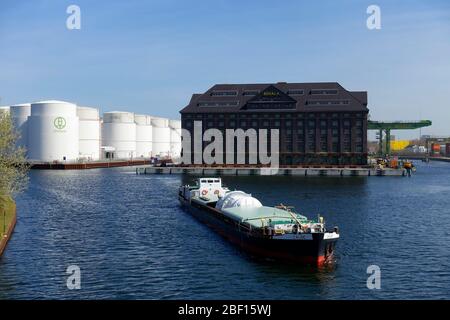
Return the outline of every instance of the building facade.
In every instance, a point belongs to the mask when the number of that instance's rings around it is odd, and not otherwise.
[[[259,129],[279,129],[279,164],[286,166],[309,165],[367,165],[367,123],[368,117],[367,92],[345,90],[339,83],[290,83],[280,82],[272,84],[217,84],[202,94],[194,94],[186,107],[181,110],[182,126],[194,138],[194,127],[201,124],[202,133],[211,128],[218,129],[226,138],[226,129],[255,129],[257,133],[261,134]],[[190,163],[195,163],[194,158],[199,152],[191,142]],[[249,164],[249,149],[247,144],[245,164]],[[212,142],[202,142],[202,151]],[[227,141],[223,142],[223,150],[214,152],[226,152],[225,147]],[[270,146],[270,133],[267,137]]]

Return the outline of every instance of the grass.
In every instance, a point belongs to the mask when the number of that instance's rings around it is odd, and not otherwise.
[[[13,218],[15,210],[15,204],[13,200],[9,197],[5,196],[0,196],[0,236],[2,239],[4,234],[8,229],[10,224]]]

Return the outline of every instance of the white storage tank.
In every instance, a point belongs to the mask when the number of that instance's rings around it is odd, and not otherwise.
[[[152,132],[151,117],[147,115],[135,115],[136,131],[136,156],[139,157],[147,158],[151,157],[152,153]]]
[[[77,109],[76,105],[71,103],[62,101],[51,100],[31,103],[31,115],[28,119],[28,157],[30,160],[45,161],[72,161],[77,160],[79,153],[79,121],[77,115]]]
[[[152,130],[152,137],[153,141],[152,148],[152,156],[158,156],[165,157],[170,155],[171,147],[170,148],[171,135],[169,125],[169,120],[164,118],[151,118]]]
[[[175,159],[180,158],[181,154],[182,145],[181,136],[181,121],[179,120],[171,120],[169,121],[170,133],[171,133],[170,137],[171,157]]]
[[[18,132],[20,136],[17,141],[17,145],[24,148],[28,149],[28,118],[31,114],[31,104],[27,103],[23,104],[11,105],[9,109],[12,122],[14,127]]]
[[[116,111],[112,112],[108,112],[103,114],[102,135],[102,147],[107,148],[114,149],[113,157],[116,159],[130,159],[136,157],[136,125],[134,119],[134,114],[129,112],[123,112]]]
[[[100,123],[99,110],[95,108],[77,106],[77,115],[79,119],[79,156],[81,159],[92,160],[100,160]]]

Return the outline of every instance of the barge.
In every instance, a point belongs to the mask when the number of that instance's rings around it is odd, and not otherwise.
[[[254,255],[276,260],[280,260],[306,264],[321,265],[332,260],[336,244],[339,238],[339,231],[336,226],[331,230],[326,229],[323,217],[319,216],[317,220],[312,220],[294,211],[292,207],[281,204],[274,207],[263,206],[259,200],[242,191],[233,191],[223,186],[220,178],[199,178],[194,185],[184,185],[179,188],[179,200],[182,207],[196,218],[210,227],[233,244]]]

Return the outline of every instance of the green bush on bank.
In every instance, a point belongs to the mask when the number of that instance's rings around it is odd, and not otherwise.
[[[8,229],[10,224],[13,219],[15,212],[15,203],[11,197],[7,196],[0,196],[0,235],[2,238],[4,234]]]
[[[10,115],[4,112],[0,112],[0,195],[13,196],[25,189],[28,181],[27,173],[29,168],[26,158],[26,152],[24,148],[17,145],[17,142],[20,136],[19,132],[14,127]]]

